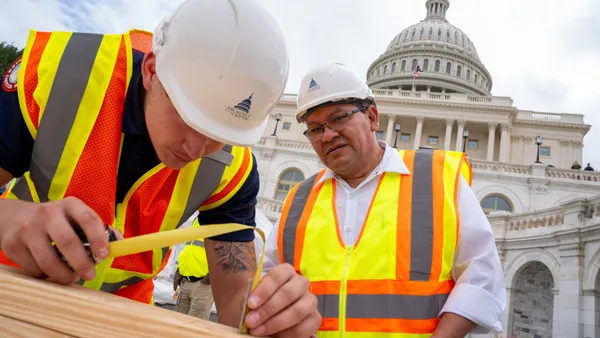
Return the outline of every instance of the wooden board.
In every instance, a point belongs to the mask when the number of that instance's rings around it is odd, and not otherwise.
[[[63,286],[41,279],[36,279],[26,275],[23,271],[6,266],[0,265],[0,337],[111,337],[115,338],[146,337],[222,337],[227,338],[248,337],[237,333],[238,329],[157,307],[137,302],[110,294],[85,288],[78,285]]]

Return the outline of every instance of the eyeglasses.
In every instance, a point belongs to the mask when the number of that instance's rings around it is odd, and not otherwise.
[[[347,125],[351,116],[356,113],[365,111],[368,108],[357,108],[357,109],[335,116],[331,118],[324,123],[320,125],[309,127],[303,134],[312,142],[320,141],[324,134],[324,128],[326,127],[333,131],[339,132],[343,130]]]

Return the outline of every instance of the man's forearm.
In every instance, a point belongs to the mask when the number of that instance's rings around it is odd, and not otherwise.
[[[207,240],[205,242],[212,289],[218,314],[218,321],[223,324],[234,327],[238,327],[242,312],[248,284],[250,279],[254,277],[256,270],[256,256],[253,242],[226,242]]]
[[[432,338],[463,338],[477,325],[469,320],[461,316],[457,315],[453,313],[445,312],[441,317],[438,326],[436,330],[432,336]]]

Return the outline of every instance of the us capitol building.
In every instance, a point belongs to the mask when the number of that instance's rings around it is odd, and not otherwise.
[[[600,337],[600,173],[585,168],[582,158],[582,140],[591,127],[585,123],[583,115],[523,110],[515,107],[511,98],[491,95],[493,79],[481,60],[473,43],[465,33],[447,21],[446,14],[450,5],[449,0],[426,0],[426,18],[405,29],[394,38],[367,70],[365,77],[375,94],[380,113],[380,130],[376,132],[378,138],[400,149],[427,147],[467,152],[474,172],[473,189],[489,219],[494,231],[508,291],[507,307],[503,319],[505,332],[496,337]],[[274,111],[264,136],[253,149],[258,161],[261,183],[258,206],[272,222],[278,221],[283,201],[294,184],[318,172],[323,166],[302,133],[304,127],[295,122],[296,95],[285,94]],[[582,169],[570,169],[576,160]],[[416,80],[414,70],[418,67],[421,71]]]

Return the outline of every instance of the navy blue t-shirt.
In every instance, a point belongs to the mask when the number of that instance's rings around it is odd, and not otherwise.
[[[141,94],[142,86],[141,64],[145,53],[133,50],[133,71],[124,106],[123,119],[123,127],[124,138],[119,170],[117,178],[117,203],[122,202],[129,189],[141,176],[160,163],[153,147],[145,123],[143,105]],[[0,167],[12,174],[13,177],[21,177],[29,168],[34,142],[22,116],[19,105],[17,92],[5,92],[0,85]],[[255,227],[255,209],[259,187],[259,176],[257,168],[256,160],[252,154],[254,161],[249,176],[238,192],[229,200],[220,206],[213,209],[200,212],[198,218],[199,224],[239,223]],[[228,234],[212,237],[216,240],[227,241],[250,241],[254,239],[254,232],[249,229]]]

